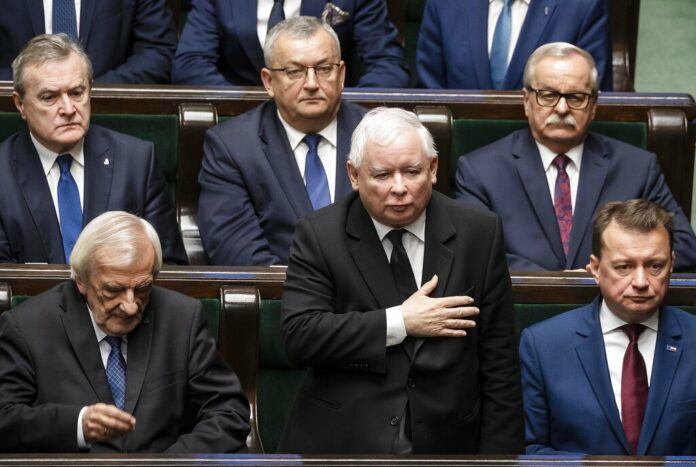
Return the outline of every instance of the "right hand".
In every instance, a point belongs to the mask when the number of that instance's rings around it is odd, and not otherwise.
[[[407,335],[417,337],[462,337],[467,335],[466,330],[475,327],[475,322],[464,318],[475,316],[479,314],[479,309],[473,306],[466,306],[473,304],[473,298],[466,296],[455,296],[434,298],[428,297],[436,288],[439,279],[435,274],[432,279],[424,284],[402,304],[402,313]]]
[[[131,414],[121,410],[116,407],[117,406],[98,403],[87,407],[83,414],[82,421],[83,434],[86,442],[90,443],[101,442],[111,439],[120,437],[135,430],[136,419]]]

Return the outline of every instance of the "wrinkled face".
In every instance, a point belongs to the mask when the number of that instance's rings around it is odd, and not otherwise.
[[[658,308],[662,302],[667,291],[674,260],[674,256],[670,249],[668,230],[661,226],[647,233],[636,232],[624,229],[612,220],[602,235],[603,245],[600,258],[590,255],[590,270],[599,286],[602,295],[610,310],[621,319],[629,323],[639,323],[650,317]]]
[[[415,221],[427,206],[432,194],[432,185],[436,182],[437,164],[437,156],[430,160],[423,152],[420,139],[414,130],[404,134],[388,146],[383,146],[369,141],[359,168],[355,168],[349,160],[347,167],[353,189],[358,191],[362,202],[369,214],[378,221],[393,228],[400,228]]]
[[[587,107],[582,110],[573,109],[569,108],[565,98],[561,98],[554,107],[543,107],[538,104],[535,93],[527,89],[523,89],[525,113],[528,119],[531,132],[536,140],[556,153],[564,153],[584,141],[590,123],[595,116],[596,106],[596,99],[592,99]],[[534,71],[533,87],[537,89],[567,93],[592,93],[590,80],[591,74],[591,68],[589,64],[582,56],[573,54],[565,57],[547,57],[538,62]]]
[[[14,91],[13,96],[14,102],[22,117],[26,121],[30,131],[42,145],[60,154],[71,150],[84,136],[88,129],[90,121],[90,93],[91,87],[84,61],[74,53],[65,59],[45,62],[37,66],[28,66],[25,71],[25,94],[23,99]]]
[[[106,333],[113,336],[124,336],[133,330],[140,322],[149,297],[154,280],[153,270],[155,262],[155,254],[151,244],[144,245],[135,262],[128,266],[108,261],[108,247],[95,258],[95,265],[87,282],[75,279],[80,292],[85,298],[93,314],[94,319],[98,326]]]
[[[271,64],[273,69],[312,66],[339,62],[339,67],[333,67],[332,75],[325,77],[318,76],[314,69],[308,69],[306,76],[295,80],[291,79],[282,71],[272,71],[267,68],[262,68],[262,80],[269,95],[273,97],[282,117],[295,128],[304,132],[317,132],[326,127],[335,117],[339,109],[342,90],[344,85],[345,67],[330,35],[325,30],[318,30],[314,35],[306,39],[295,39],[285,34],[278,37],[275,47],[275,63]]]

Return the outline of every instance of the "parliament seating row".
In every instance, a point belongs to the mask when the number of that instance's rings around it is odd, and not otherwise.
[[[280,310],[285,267],[253,268],[189,267],[165,267],[158,278],[157,284],[173,289],[203,301],[213,333],[217,338],[220,352],[237,373],[250,403],[252,418],[252,431],[247,441],[247,447],[250,452],[274,452],[300,382],[306,370],[295,368],[287,358],[280,336]],[[598,293],[592,277],[584,273],[529,273],[512,277],[516,324],[518,334],[527,326],[567,310],[590,302]],[[26,298],[42,292],[68,278],[70,273],[64,265],[2,265],[0,269],[0,313]],[[673,275],[666,302],[696,313],[696,275]]]
[[[221,119],[233,117],[251,109],[269,99],[264,89],[253,87],[202,88],[178,86],[102,86],[95,86],[92,99],[93,122],[154,142],[158,159],[174,196],[178,218],[191,264],[208,264],[199,236],[197,218],[199,187],[197,179],[203,152],[202,144],[205,131]],[[369,107],[383,105],[396,106],[415,111],[433,134],[440,154],[437,189],[449,195],[453,194],[454,173],[458,157],[527,125],[520,91],[469,91],[404,90],[399,92],[371,91],[346,89],[344,99]],[[696,117],[696,104],[689,94],[641,93],[606,93],[600,95],[593,129],[656,153],[668,185],[687,216],[691,211],[696,126],[692,123]],[[10,83],[0,84],[0,141],[24,125],[11,100],[12,89]]]

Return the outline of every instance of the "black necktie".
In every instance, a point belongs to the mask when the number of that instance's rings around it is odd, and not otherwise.
[[[283,6],[284,0],[274,0],[274,2],[269,18],[267,31],[270,32],[273,27],[277,24],[285,19],[285,15],[284,13]]]
[[[412,295],[418,289],[410,262],[402,243],[402,236],[406,230],[403,229],[391,230],[386,236],[392,243],[393,247],[390,259],[390,267],[402,302]]]

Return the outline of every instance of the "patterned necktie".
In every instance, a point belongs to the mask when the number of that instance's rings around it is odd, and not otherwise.
[[[285,19],[285,15],[284,13],[283,6],[284,0],[275,0],[269,17],[267,31],[270,32],[273,27],[277,24]]]
[[[52,5],[52,30],[54,34],[60,33],[64,33],[71,37],[75,41],[77,41],[78,37],[75,4],[74,0],[53,0]]]
[[[508,65],[508,54],[510,45],[512,20],[511,5],[514,0],[503,0],[503,8],[497,21],[495,29],[491,48],[490,59],[491,78],[494,89],[502,89],[504,83]]]
[[[70,172],[70,169],[73,159],[70,154],[63,154],[56,159],[60,169],[60,178],[58,184],[58,203],[62,238],[65,257],[65,262],[69,263],[70,255],[82,228],[82,212],[78,188],[76,183]]]
[[[573,215],[572,208],[570,183],[568,175],[566,171],[566,167],[570,160],[565,154],[558,154],[552,162],[557,167],[557,175],[555,184],[554,199],[554,206],[564,251],[565,255],[568,254],[572,225],[572,219]]]
[[[308,194],[314,210],[316,210],[331,204],[331,200],[327,177],[324,167],[319,157],[317,149],[321,136],[317,134],[307,134],[303,140],[308,147],[305,164],[305,181]]]
[[[645,327],[640,324],[628,324],[621,327],[629,338],[629,343],[624,356],[623,362],[621,384],[621,397],[622,423],[631,451],[632,456],[636,454],[643,418],[648,396],[648,384],[646,366],[638,347],[638,339]]]
[[[107,336],[103,339],[112,347],[107,360],[106,376],[109,384],[114,402],[119,409],[123,410],[125,406],[126,374],[126,364],[121,351],[121,337]]]
[[[389,239],[393,246],[390,261],[390,267],[402,302],[412,295],[418,289],[411,265],[406,251],[402,243],[402,237],[405,231],[404,229],[394,229],[387,233],[386,237]]]

